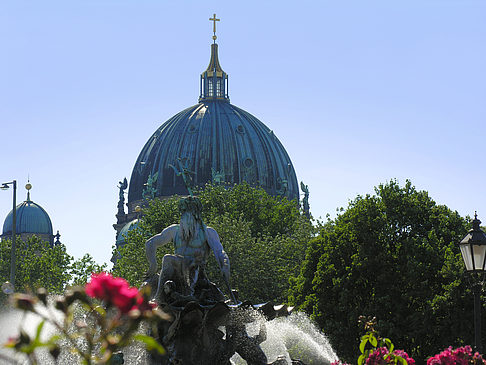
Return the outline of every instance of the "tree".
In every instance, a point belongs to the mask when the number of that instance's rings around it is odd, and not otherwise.
[[[299,210],[297,202],[270,196],[263,189],[251,187],[245,183],[228,188],[221,186],[208,185],[197,194],[203,205],[203,219],[206,224],[214,228],[218,233],[225,250],[228,254],[231,262],[231,274],[232,286],[238,289],[241,298],[250,300],[256,303],[270,300],[281,301],[287,299],[288,279],[297,274],[305,253],[306,244],[313,234],[313,225]],[[179,196],[164,200],[155,200],[151,201],[138,228],[129,232],[125,246],[119,249],[121,256],[113,270],[114,276],[122,276],[133,285],[139,285],[148,267],[145,257],[145,240],[171,224],[178,223],[180,218],[177,206]],[[208,277],[224,291],[225,285],[214,260],[210,259],[207,271]],[[167,247],[158,251],[159,264],[163,255],[173,251],[173,247]]]
[[[50,293],[62,293],[70,278],[68,270],[72,258],[67,254],[65,245],[59,244],[51,247],[48,242],[42,240],[35,235],[25,240],[16,239],[16,258],[15,291],[22,292],[40,287],[45,287]],[[3,239],[0,243],[0,278],[1,282],[9,281],[10,275],[11,245],[11,239]]]
[[[417,191],[408,180],[403,188],[395,180],[375,188],[376,195],[359,196],[351,202],[346,210],[322,226],[319,236],[310,242],[299,276],[292,280],[290,301],[309,314],[325,332],[341,358],[349,362],[354,361],[358,355],[354,350],[361,332],[358,322],[359,315],[378,317],[377,331],[392,339],[397,346],[405,349],[421,362],[428,356],[449,345],[461,345],[464,339],[471,341],[471,300],[466,297],[468,290],[463,279],[463,265],[457,244],[467,232],[467,221],[445,206],[436,204],[425,191]]]
[[[99,265],[96,263],[91,255],[87,253],[83,257],[72,262],[69,267],[70,285],[73,286],[82,286],[86,284],[89,280],[92,273],[98,273],[105,270],[107,266],[106,263]]]

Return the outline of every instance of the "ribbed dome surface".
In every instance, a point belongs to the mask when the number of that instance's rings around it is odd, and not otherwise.
[[[175,194],[184,195],[188,194],[181,176],[177,176],[171,165],[177,166],[177,158],[188,159],[188,169],[194,173],[192,177],[194,185],[201,186],[210,181],[233,184],[245,181],[254,186],[260,186],[272,195],[283,195],[291,199],[298,199],[299,193],[295,171],[288,155],[280,142],[271,130],[251,114],[231,104],[226,100],[204,100],[198,104],[184,110],[172,117],[156,131],[144,146],[136,162],[131,177],[128,198],[130,204],[143,198],[142,194],[149,177],[158,173],[155,185],[156,190],[155,197],[170,196]]]
[[[41,206],[29,200],[28,200],[16,206],[16,234],[28,233],[39,234],[46,234],[52,236],[53,233],[52,224],[49,216]],[[13,218],[13,211],[10,211],[4,222],[3,229],[3,235],[12,234]]]
[[[128,233],[129,232],[137,228],[139,223],[139,219],[135,219],[125,224],[118,234],[117,237],[116,241],[116,245],[117,247],[122,246],[126,243],[126,237]]]

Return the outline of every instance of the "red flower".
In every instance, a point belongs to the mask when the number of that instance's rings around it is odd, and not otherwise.
[[[138,289],[134,287],[130,287],[127,281],[122,278],[115,278],[110,274],[103,272],[97,274],[93,273],[90,282],[85,287],[86,294],[90,296],[104,301],[109,305],[115,305],[122,313],[126,313],[131,310],[133,306],[137,303],[138,297]]]
[[[149,302],[146,297],[145,299],[143,296],[138,296],[136,303],[136,305],[131,309],[137,309],[141,311],[142,312],[144,312],[148,310],[153,310],[156,306],[156,304],[152,302]]]

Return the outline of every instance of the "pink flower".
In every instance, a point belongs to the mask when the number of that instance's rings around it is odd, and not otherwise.
[[[156,303],[147,301],[147,299],[142,296],[138,296],[136,303],[134,307],[131,308],[133,309],[137,309],[141,311],[142,312],[149,310],[152,310],[157,306]]]
[[[385,364],[387,363],[384,358],[389,352],[387,347],[380,347],[380,348],[376,348],[369,356],[366,360],[366,365],[378,365]]]
[[[440,353],[432,357],[427,360],[427,365],[458,365],[479,364],[484,364],[484,361],[481,356],[477,353],[473,355],[471,346],[464,346],[453,350],[451,346]]]
[[[415,365],[415,360],[408,355],[404,350],[395,350],[393,353],[394,355],[399,356],[405,359],[406,360],[408,365]]]
[[[126,313],[131,310],[134,305],[137,304],[138,296],[138,289],[130,286],[126,280],[122,278],[115,278],[110,274],[103,272],[97,274],[93,273],[90,282],[85,287],[86,294],[91,297],[105,301],[109,305],[115,305],[122,313]]]
[[[399,356],[405,359],[409,365],[415,365],[415,361],[412,357],[411,359],[406,352],[402,350],[397,350],[393,351],[389,357],[389,351],[387,347],[381,347],[376,349],[367,357],[365,365],[379,365],[394,364],[394,356]]]

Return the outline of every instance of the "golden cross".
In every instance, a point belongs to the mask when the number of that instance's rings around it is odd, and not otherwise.
[[[217,38],[215,34],[216,32],[216,21],[220,21],[220,19],[216,18],[216,14],[213,14],[213,18],[209,18],[210,21],[213,21],[213,40],[217,40],[215,39]]]

